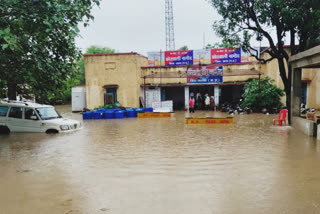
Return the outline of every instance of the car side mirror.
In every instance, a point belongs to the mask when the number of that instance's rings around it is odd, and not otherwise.
[[[38,120],[37,116],[31,116],[30,119],[33,120]]]

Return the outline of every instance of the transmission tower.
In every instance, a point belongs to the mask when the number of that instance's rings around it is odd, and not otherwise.
[[[165,0],[165,16],[166,34],[166,51],[175,50],[175,46],[174,31],[173,11],[172,1],[173,0]]]

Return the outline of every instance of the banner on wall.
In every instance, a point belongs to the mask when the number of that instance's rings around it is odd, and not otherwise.
[[[208,64],[217,64],[238,63],[249,62],[250,55],[246,52],[241,49],[237,49],[217,48],[219,49],[203,50],[186,50],[176,51],[154,52],[148,52],[148,66],[174,66],[189,65]]]
[[[194,65],[203,64],[211,64],[211,50],[193,50],[193,63]]]
[[[164,52],[148,52],[148,66],[164,66],[165,64]]]
[[[193,66],[187,69],[187,84],[214,84],[223,83],[223,66]]]
[[[188,65],[192,65],[193,63],[193,51],[191,50],[183,50],[179,51],[166,51],[165,54],[165,65],[168,66]]]
[[[211,49],[211,63],[213,64],[217,64],[234,63],[241,63],[241,49],[234,49],[220,48],[218,49]]]

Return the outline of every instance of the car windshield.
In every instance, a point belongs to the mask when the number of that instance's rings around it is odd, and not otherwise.
[[[38,113],[42,120],[47,120],[59,118],[60,116],[56,111],[54,108],[55,107],[42,107],[40,108],[36,108],[37,113]]]

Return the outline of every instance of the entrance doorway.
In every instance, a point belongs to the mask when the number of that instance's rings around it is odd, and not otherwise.
[[[194,99],[195,97],[196,106],[195,106],[197,110],[205,110],[205,96],[207,93],[209,97],[215,96],[214,89],[215,85],[205,85],[201,86],[197,85],[199,86],[190,86],[189,90],[190,98],[193,93]],[[200,99],[196,96],[199,94],[200,94],[201,98]],[[219,102],[214,101],[217,103]]]
[[[173,102],[173,110],[184,110],[185,106],[185,96],[184,87],[163,87],[161,90],[161,100],[163,101],[168,100],[172,100]]]
[[[244,92],[244,85],[223,85],[221,91],[221,104],[225,103],[236,104],[240,102],[240,98],[241,99]]]

